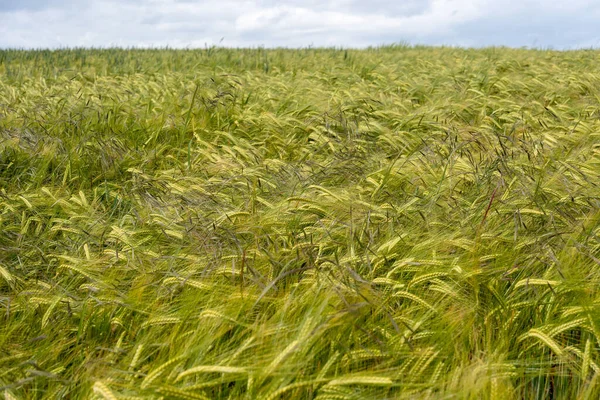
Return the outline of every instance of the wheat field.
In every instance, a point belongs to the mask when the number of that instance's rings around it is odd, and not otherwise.
[[[600,394],[600,51],[563,52],[504,48],[473,49],[393,46],[364,49],[126,49],[0,50],[0,393],[7,399],[509,399],[595,399]]]

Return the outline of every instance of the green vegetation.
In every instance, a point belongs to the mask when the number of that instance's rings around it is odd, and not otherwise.
[[[533,398],[580,399],[600,397],[600,95],[599,51],[475,50],[395,46],[358,51],[331,49],[281,50],[250,49],[0,51],[0,393],[8,399],[34,398],[295,399],[461,398],[484,399]]]

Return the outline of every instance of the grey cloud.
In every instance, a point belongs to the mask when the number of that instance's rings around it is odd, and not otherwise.
[[[587,46],[600,46],[600,29],[595,22],[600,20],[600,9],[596,0],[569,0],[546,2],[542,0],[521,0],[518,4],[511,0],[415,0],[397,1],[375,0],[366,1],[354,0],[259,0],[255,1],[237,0],[90,0],[83,2],[72,0],[0,0],[0,47],[112,46],[149,46],[194,47],[221,43],[226,46],[330,46],[361,47],[401,42],[419,44],[476,46],[497,45],[568,48]]]
[[[69,6],[73,2],[62,0],[0,0],[0,12],[7,11],[37,11],[52,8]]]
[[[490,45],[501,45],[515,47],[526,47],[564,49],[571,48],[594,47],[600,46],[600,31],[598,27],[599,16],[591,13],[567,18],[560,14],[549,15],[542,18],[535,15],[527,15],[511,18],[510,20],[487,17],[477,21],[464,24],[456,28],[451,40],[457,41],[462,40],[464,45],[471,46],[479,46],[481,42]]]

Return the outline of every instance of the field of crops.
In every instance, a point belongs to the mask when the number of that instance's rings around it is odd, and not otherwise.
[[[330,399],[453,398],[492,399],[527,398],[585,399],[600,395],[600,51],[560,52],[495,48],[478,50],[396,46],[363,50],[324,49],[278,50],[257,49],[0,51],[0,394],[7,399]]]

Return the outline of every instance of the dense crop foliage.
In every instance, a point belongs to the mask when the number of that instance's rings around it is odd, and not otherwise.
[[[561,52],[500,49],[475,50],[393,47],[358,51],[330,49],[282,50],[122,50],[0,51],[0,393],[11,398],[347,399],[384,398],[598,398],[600,369],[600,53],[592,51]]]

